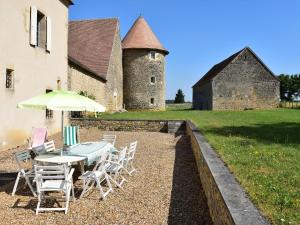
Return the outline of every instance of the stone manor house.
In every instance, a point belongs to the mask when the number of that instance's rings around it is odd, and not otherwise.
[[[73,21],[69,22],[68,15],[69,6],[74,4],[71,0],[0,0],[0,26],[4,29],[0,30],[0,87],[0,101],[1,105],[0,116],[1,120],[0,133],[0,149],[25,143],[30,134],[33,127],[47,127],[49,135],[60,131],[60,112],[29,109],[17,109],[17,103],[37,95],[57,89],[84,91],[93,96],[110,111],[120,110],[124,107],[130,110],[165,110],[165,56],[169,53],[162,45],[143,17],[139,17],[121,42],[119,19],[104,19]]]
[[[280,91],[279,93],[280,81],[273,73],[249,47],[246,47],[228,58],[212,67],[193,87],[193,108],[203,110],[242,110],[247,109],[270,108],[278,107],[280,98]]]

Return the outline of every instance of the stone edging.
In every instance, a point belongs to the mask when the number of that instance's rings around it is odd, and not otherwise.
[[[191,144],[195,156],[200,177],[207,199],[210,212],[214,224],[222,225],[226,224],[247,225],[268,225],[270,224],[262,215],[249,199],[243,188],[239,185],[234,176],[228,169],[200,132],[192,122],[187,121],[186,127],[187,133],[191,138]]]

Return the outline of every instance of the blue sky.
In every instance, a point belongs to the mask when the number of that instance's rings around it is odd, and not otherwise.
[[[167,85],[167,99],[173,99],[178,88],[183,89],[187,100],[191,100],[192,92],[191,86],[197,81],[215,64],[246,46],[250,46],[275,74],[286,73],[291,74],[300,73],[300,21],[299,14],[300,0],[74,0],[75,5],[70,8],[70,20],[118,17],[121,24],[122,39],[140,13],[147,21],[162,43],[170,52],[167,58],[167,73],[166,77]]]

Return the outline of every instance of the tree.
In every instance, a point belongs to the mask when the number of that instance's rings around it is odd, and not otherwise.
[[[177,94],[176,94],[174,103],[185,103],[184,97],[186,96],[184,95],[182,90],[180,88],[177,92]]]
[[[299,97],[300,93],[300,75],[288,75],[282,74],[277,77],[280,79],[280,96],[281,100],[289,101],[293,101],[294,99]]]

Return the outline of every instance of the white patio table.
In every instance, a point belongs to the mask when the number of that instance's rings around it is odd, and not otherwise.
[[[64,156],[53,154],[42,154],[44,155],[40,155],[34,158],[35,161],[39,162],[50,163],[61,164],[65,164],[69,165],[73,163],[78,163],[80,167],[81,173],[85,172],[84,171],[84,163],[83,163],[86,158],[87,157],[80,156],[76,156],[62,155]]]
[[[72,147],[62,155],[56,153],[52,153],[42,154],[34,158],[36,159],[33,160],[40,162],[52,163],[63,164],[67,164],[76,163],[76,162],[80,165],[80,169],[83,174],[84,170],[84,163],[89,166],[90,165],[98,160],[101,154],[101,152],[106,151],[110,152],[114,150],[114,149],[113,145],[109,143],[104,141],[99,141],[101,142],[87,142],[72,146]]]

